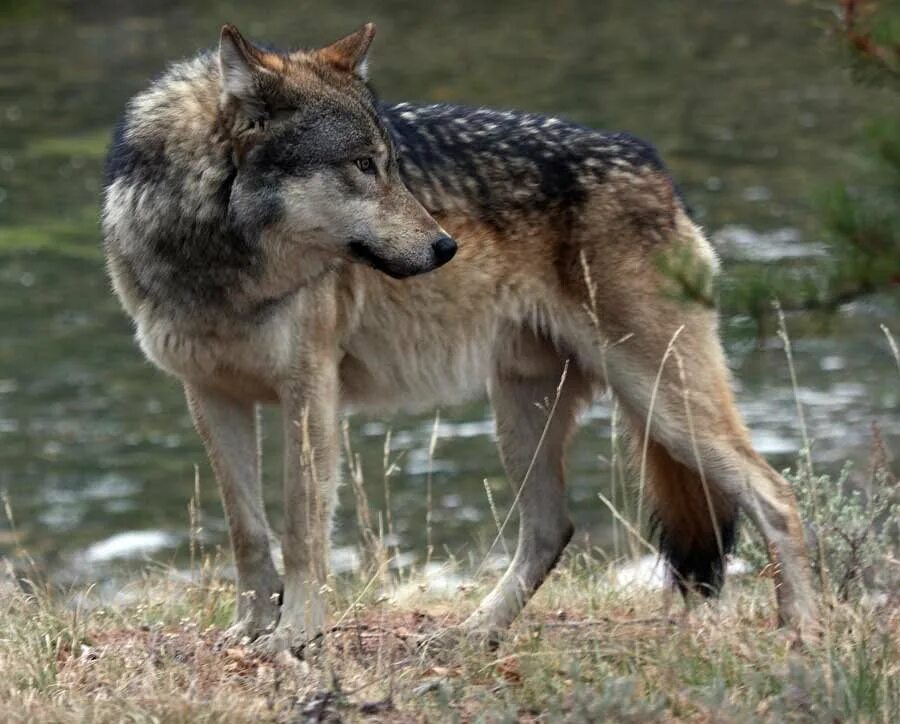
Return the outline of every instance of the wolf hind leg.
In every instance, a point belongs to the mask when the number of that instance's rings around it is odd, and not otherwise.
[[[281,579],[275,570],[270,547],[270,531],[263,506],[257,415],[253,403],[237,401],[217,391],[185,384],[186,397],[195,425],[203,440],[218,482],[228,524],[236,571],[237,602],[234,625],[229,634],[237,638],[249,637],[253,639],[275,626],[279,616],[279,599],[282,587]]]
[[[791,486],[754,451],[734,403],[723,355],[717,335],[715,315],[707,310],[688,310],[683,304],[660,302],[654,313],[648,313],[647,306],[635,308],[635,338],[614,349],[607,360],[608,382],[631,415],[639,436],[634,454],[661,527],[663,550],[679,580],[711,593],[721,584],[724,556],[731,541],[737,509],[747,514],[766,542],[775,575],[779,622],[812,633],[817,629],[817,610],[801,522]],[[649,429],[649,441],[640,437]]]
[[[504,575],[462,626],[467,632],[484,635],[493,641],[513,621],[559,559],[574,530],[565,503],[564,454],[579,408],[590,400],[591,390],[580,369],[565,362],[547,341],[523,331],[508,344],[502,345],[490,383],[490,395],[495,415],[500,452],[510,481],[514,489],[519,516],[518,542],[514,556]]]

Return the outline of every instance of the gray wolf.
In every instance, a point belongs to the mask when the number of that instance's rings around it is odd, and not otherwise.
[[[662,549],[679,586],[709,595],[719,588],[739,512],[750,517],[772,552],[780,620],[807,630],[816,624],[816,611],[801,523],[790,486],[753,450],[733,400],[713,308],[673,295],[673,279],[654,261],[660,252],[679,249],[712,275],[718,262],[653,148],[628,134],[599,132],[553,117],[457,106],[380,103],[366,81],[366,58],[375,28],[370,25],[324,48],[291,52],[266,51],[225,25],[218,48],[176,65],[131,100],[108,155],[102,226],[110,276],[146,357],[181,381],[220,487],[236,564],[238,600],[234,635],[254,637],[266,652],[298,647],[324,629],[328,541],[339,471],[339,415],[346,406],[375,408],[454,402],[489,390],[502,459],[518,494],[518,547],[506,573],[463,625],[464,632],[493,635],[508,626],[557,561],[573,532],[565,497],[563,454],[580,410],[606,388],[615,395],[630,424],[636,464],[660,528]],[[273,563],[261,490],[257,406],[279,403],[285,436],[283,582]],[[556,400],[548,419],[546,400]]]

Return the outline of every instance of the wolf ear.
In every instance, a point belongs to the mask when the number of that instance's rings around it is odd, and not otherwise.
[[[229,98],[234,98],[243,103],[254,103],[256,99],[256,77],[260,71],[260,64],[258,60],[258,51],[238,31],[233,25],[227,24],[221,29],[219,48],[219,63],[222,82],[221,100],[224,104]]]
[[[376,30],[374,23],[369,22],[356,31],[317,51],[316,55],[322,60],[343,71],[355,74],[363,80],[367,80],[368,60],[367,55]]]

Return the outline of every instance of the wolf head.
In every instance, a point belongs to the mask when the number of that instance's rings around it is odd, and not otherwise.
[[[289,243],[303,244],[329,254],[365,263],[397,278],[428,272],[451,260],[457,246],[403,185],[390,136],[376,111],[374,95],[365,83],[367,53],[376,29],[370,24],[318,51],[268,52],[248,42],[232,25],[222,28],[219,50],[220,89],[219,110],[222,132],[226,135],[235,171],[229,209],[233,223],[250,231],[274,233]]]

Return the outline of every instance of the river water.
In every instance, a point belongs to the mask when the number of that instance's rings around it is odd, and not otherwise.
[[[214,44],[222,22],[234,22],[249,36],[284,46],[324,43],[371,19],[379,24],[371,65],[376,88],[387,99],[454,101],[554,113],[599,127],[628,130],[656,142],[725,260],[725,273],[738,264],[806,264],[829,252],[817,220],[816,198],[830,185],[866,170],[858,142],[867,117],[900,111],[889,94],[852,85],[827,39],[828,15],[818,3],[687,0],[519,2],[339,3],[271,0],[259,8],[238,2],[19,0],[0,3],[0,480],[16,525],[0,515],[0,553],[21,562],[24,548],[42,573],[62,582],[104,580],[121,567],[146,565],[147,558],[183,566],[188,557],[188,502],[199,477],[204,544],[211,550],[227,541],[217,491],[176,384],[143,361],[105,277],[99,243],[98,208],[102,159],[111,129],[126,99],[172,61]],[[426,544],[426,490],[431,480],[434,557],[470,560],[496,532],[484,489],[487,480],[501,517],[512,500],[494,447],[489,409],[481,402],[441,410],[434,459],[428,454],[434,415],[350,418],[351,443],[362,461],[370,507],[406,560],[423,560]],[[900,444],[900,377],[879,324],[900,335],[900,301],[890,293],[854,302],[830,320],[791,317],[799,390],[819,470],[835,472],[848,460],[864,478],[876,426],[889,449]],[[747,318],[723,318],[723,331],[743,410],[758,448],[781,468],[792,464],[801,443],[796,404],[781,343],[773,336],[758,340]],[[569,456],[570,498],[579,529],[594,545],[613,550],[613,527],[597,491],[622,501],[622,490],[610,490],[611,418],[606,402],[591,409]],[[336,536],[339,568],[348,566],[358,537],[351,486],[343,487]],[[267,438],[267,497],[278,525],[278,439]]]

